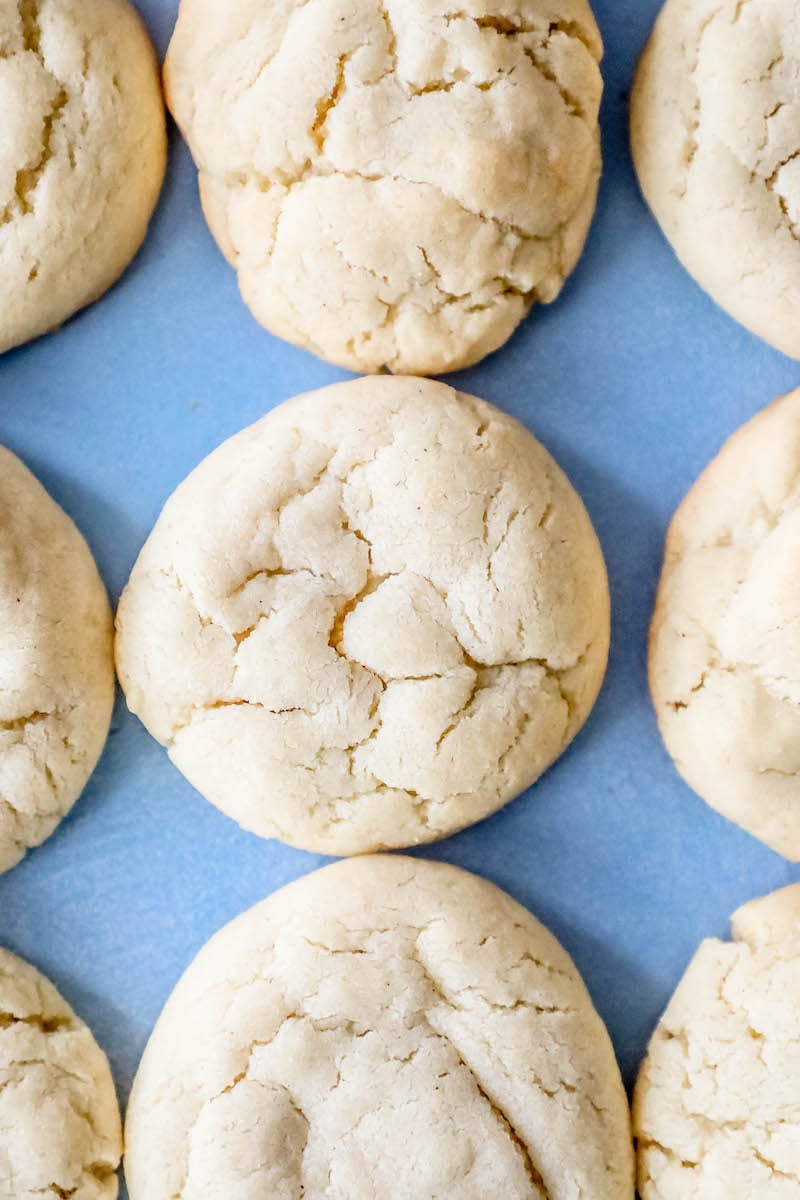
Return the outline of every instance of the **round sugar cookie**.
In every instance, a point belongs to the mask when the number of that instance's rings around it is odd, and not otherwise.
[[[791,1200],[800,1193],[800,1017],[797,1000],[800,989],[800,886],[795,885],[744,906],[733,918],[733,942],[704,941],[680,984],[653,1037],[637,1085],[634,1103],[634,1128],[638,1143],[639,1193],[645,1200]]]
[[[649,662],[651,687],[661,731],[669,751],[687,782],[713,807],[788,858],[800,862],[800,643],[797,636],[800,608],[797,574],[800,560],[800,390],[773,403],[732,437],[690,491],[672,520],[651,632]]]
[[[548,453],[520,424],[487,404],[430,381],[383,376],[345,383],[290,400],[216,450],[173,494],[140,556],[120,602],[116,662],[129,705],[198,790],[247,829],[317,852],[350,854],[435,840],[486,816],[522,792],[558,757],[586,719],[599,690],[609,650],[609,600],[603,555],[582,502]]]
[[[79,1200],[114,1200],[118,1192],[117,1170],[122,1151],[120,1115],[108,1061],[91,1034],[46,978],[31,966],[0,947],[0,1195],[6,1200],[55,1200],[69,1196]]]
[[[786,354],[800,359],[800,88],[800,7],[788,0],[666,0],[639,66],[632,98],[632,149],[640,184],[651,209],[684,266],[713,299],[743,325]]]
[[[115,282],[142,243],[163,179],[166,151],[165,115],[155,54],[135,10],[123,0],[0,0],[0,273],[0,353],[47,332],[96,299]]]
[[[136,1077],[127,1117],[125,1170],[132,1200],[204,1200],[211,1196],[328,1200],[379,1197],[395,1200],[633,1200],[633,1159],[628,1106],[610,1041],[576,969],[563,948],[528,912],[492,885],[455,867],[392,856],[341,862],[289,885],[227,926],[203,949],[180,982],[159,1020]]]
[[[599,174],[600,36],[587,0],[473,0],[456,6],[447,0],[287,0],[183,0],[166,64],[167,100],[192,149],[199,171],[202,204],[212,232],[237,272],[241,293],[258,321],[275,334],[354,371],[438,374],[472,364],[504,343],[534,303],[554,301],[580,255],[595,207]]]
[[[107,596],[88,546],[72,522],[15,456],[0,446],[0,872],[14,866],[25,853],[49,836],[80,795],[100,756],[108,732],[114,696],[112,621]]]

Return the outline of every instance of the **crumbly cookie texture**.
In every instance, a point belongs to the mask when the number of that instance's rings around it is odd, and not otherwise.
[[[238,273],[242,295],[258,320],[274,333],[355,371],[435,374],[472,364],[504,343],[535,301],[553,301],[581,253],[595,205],[599,174],[600,34],[585,0],[348,0],[183,0],[166,67],[167,100],[197,160],[204,209],[213,234]]]
[[[609,601],[603,555],[582,502],[547,452],[523,427],[491,406],[430,381],[376,376],[296,398],[217,449],[169,500],[132,573],[118,610],[117,664],[128,703],[199,791],[248,829],[307,849],[344,855],[431,841],[489,814],[526,789],[564,749],[586,719],[600,687],[609,648]]]
[[[705,941],[687,971],[655,1033],[637,1085],[634,1102],[634,1129],[638,1143],[639,1191],[643,1200],[793,1200],[800,1192],[800,1100],[797,1083],[800,1066],[800,1014],[796,1000],[800,986],[800,886],[796,885],[744,906],[733,918],[734,942]]]
[[[57,1200],[68,1196],[80,1200],[114,1200],[118,1192],[117,1168],[122,1154],[121,1124],[115,1090],[107,1060],[90,1033],[50,983],[31,966],[0,947],[0,1195],[6,1200]]]
[[[0,446],[0,872],[8,869],[51,833],[81,793],[101,753],[109,727],[114,694],[111,610],[91,553],[72,522],[14,455]]]
[[[800,8],[783,0],[667,0],[641,61],[632,98],[632,146],[638,176],[647,201],[683,264],[709,294],[742,324],[788,355],[800,359],[800,91],[796,85],[800,63]]]
[[[796,634],[800,616],[795,567],[800,551],[800,390],[774,403],[739,430],[698,480],[678,510],[670,529],[650,639],[650,683],[661,729],[669,752],[689,784],[713,807],[788,858],[800,862],[800,653]]]
[[[134,1084],[126,1127],[126,1175],[132,1200],[200,1200],[212,1196],[329,1200],[374,1197],[417,1200],[633,1200],[633,1160],[627,1101],[607,1033],[570,958],[556,941],[529,913],[492,885],[453,867],[393,856],[339,862],[286,887],[221,931],[201,952],[174,992],[151,1038]]]
[[[143,240],[163,179],[166,151],[165,118],[156,58],[141,21],[125,0],[0,0],[0,110],[3,114],[0,144],[0,353],[52,329],[107,290],[126,267]]]

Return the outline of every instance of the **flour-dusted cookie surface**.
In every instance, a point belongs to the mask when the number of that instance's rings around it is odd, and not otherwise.
[[[5,1200],[57,1200],[72,1196],[77,1200],[114,1200],[118,1192],[117,1170],[122,1152],[121,1122],[109,1064],[90,1033],[48,980],[31,966],[0,947],[0,1195]]]
[[[250,830],[316,851],[349,854],[434,840],[485,816],[525,790],[563,750],[588,716],[604,674],[609,638],[609,602],[603,555],[582,502],[548,453],[521,425],[492,407],[431,381],[382,377],[353,381],[294,399],[221,446],[176,490],[144,547],[120,602],[116,660],[128,703],[199,791]]]
[[[183,0],[166,67],[168,100],[198,163],[203,208],[216,239],[238,273],[242,295],[258,320],[273,332],[353,371],[434,374],[466,366],[502,345],[535,301],[553,301],[579,257],[595,206],[599,172],[600,35],[586,0],[372,0],[196,0]]]
[[[72,522],[15,456],[0,446],[0,871],[6,870],[50,834],[81,793],[101,753],[109,727],[114,695],[111,611],[90,550]]]
[[[661,729],[669,751],[686,780],[709,804],[790,859],[800,861],[800,657],[796,632],[800,618],[796,565],[800,556],[800,394],[799,390],[772,404],[735,434],[689,492],[672,522],[651,633],[650,682]]]
[[[800,88],[800,9],[790,0],[667,0],[641,61],[632,98],[632,146],[639,179],[647,201],[683,264],[707,292],[742,324],[785,353],[800,359]]]
[[[126,1132],[126,1175],[132,1200],[204,1200],[212,1196],[322,1200],[488,1200],[633,1200],[633,1169],[628,1107],[608,1035],[569,956],[531,915],[494,886],[453,867],[398,857],[374,857],[340,863],[293,883],[222,930],[199,954],[170,999],[146,1050],[131,1096]]]
[[[141,22],[126,0],[0,0],[0,353],[52,329],[99,296],[118,278],[141,244],[161,186],[166,156],[165,118],[156,58]]]
[[[705,941],[690,965],[654,1035],[637,1084],[634,1105],[634,1129],[638,1142],[639,1192],[644,1200],[792,1200],[800,1193],[800,1097],[797,1084],[800,1067],[800,886],[796,885],[746,905],[733,918],[734,942]]]

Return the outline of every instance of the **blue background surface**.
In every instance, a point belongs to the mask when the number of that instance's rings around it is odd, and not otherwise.
[[[496,817],[422,853],[481,873],[509,891],[551,927],[572,953],[611,1032],[627,1083],[631,1084],[651,1031],[701,937],[727,934],[729,913],[751,897],[800,878],[800,872],[708,809],[678,778],[660,742],[646,686],[646,635],[667,524],[682,495],[728,435],[774,396],[800,383],[800,367],[767,348],[714,307],[677,263],[639,196],[627,146],[627,99],[635,63],[658,8],[657,0],[599,0],[594,6],[605,38],[604,180],[587,251],[557,304],[535,311],[506,349],[452,381],[518,416],[553,452],[586,500],[606,552],[614,603],[614,635],[608,680],[585,733],[535,788]],[[254,322],[238,297],[234,274],[214,246],[201,216],[191,158],[173,129],[166,186],[145,248],[117,288],[59,332],[0,360],[0,439],[26,461],[86,534],[115,601],[165,499],[193,466],[224,439],[291,395],[346,376],[271,337]],[[202,944],[225,922],[279,886],[317,867],[323,860],[246,834],[197,795],[119,700],[107,749],[86,794],[53,838],[0,880],[0,941],[46,971],[93,1029],[109,1055],[123,1101],[151,1028],[178,977]],[[138,0],[162,55],[174,22],[178,0]]]

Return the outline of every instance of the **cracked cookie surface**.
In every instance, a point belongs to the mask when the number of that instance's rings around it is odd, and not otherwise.
[[[289,401],[215,451],[172,496],[140,556],[120,602],[116,660],[128,703],[200,792],[248,829],[308,849],[344,855],[431,841],[484,817],[522,792],[555,760],[584,723],[599,690],[608,654],[609,600],[603,555],[582,502],[551,457],[523,427],[491,406],[431,381],[378,377],[338,385]]]
[[[111,614],[107,597],[89,548],[72,522],[15,456],[0,446],[0,872],[8,869],[49,836],[80,795],[100,756],[109,727],[114,696],[114,679]]]
[[[205,214],[220,247],[237,270],[242,295],[261,324],[280,336],[355,371],[436,374],[470,365],[504,343],[534,302],[554,300],[582,250],[595,205],[599,172],[600,35],[586,0],[307,0],[235,0],[222,8],[209,0],[183,0],[165,74],[168,100],[195,156]]]
[[[639,179],[647,201],[684,266],[710,295],[742,324],[791,357],[800,357],[800,9],[784,0],[667,0],[641,61],[632,98],[632,146]]]
[[[690,785],[713,807],[788,858],[800,862],[800,661],[796,567],[800,550],[800,390],[778,400],[740,429],[698,480],[676,513],[667,540],[665,560],[651,631],[649,663],[651,687],[663,737],[675,763]]]
[[[733,942],[705,941],[687,971],[653,1037],[637,1085],[634,1102],[634,1129],[638,1144],[639,1190],[643,1200],[792,1200],[800,1193],[800,1101],[797,1084],[800,1067],[800,1016],[796,1000],[800,986],[800,886],[795,885],[744,906],[733,918]]]
[[[0,155],[0,353],[51,330],[107,290],[127,266],[143,240],[162,182],[166,152],[165,116],[155,55],[137,14],[124,0],[0,0],[0,108],[3,132]]]
[[[202,950],[169,1000],[146,1051],[132,1091],[126,1130],[126,1175],[132,1200],[205,1200],[212,1196],[324,1200],[376,1197],[406,1200],[633,1200],[633,1165],[628,1106],[608,1036],[575,967],[562,947],[528,912],[492,885],[452,866],[380,855],[338,863],[288,886],[226,927]]]
[[[50,983],[31,966],[0,947],[0,1195],[6,1200],[114,1200],[118,1192],[117,1170],[122,1152],[121,1124],[115,1090],[107,1060],[90,1033]]]

